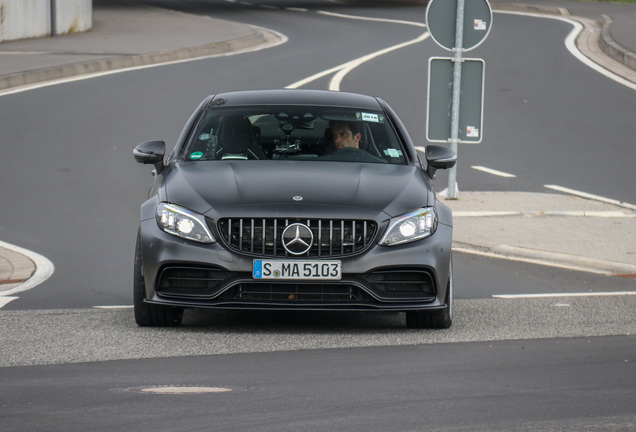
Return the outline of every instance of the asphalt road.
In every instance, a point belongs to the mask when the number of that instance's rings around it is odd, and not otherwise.
[[[4,140],[3,159],[17,162],[3,166],[0,180],[13,186],[4,190],[0,232],[4,240],[38,252],[55,262],[56,272],[48,281],[5,307],[9,309],[83,308],[99,305],[131,305],[130,274],[138,211],[150,181],[150,172],[133,161],[129,150],[137,143],[154,138],[174,143],[187,117],[206,94],[221,90],[282,87],[360,56],[416,38],[424,32],[420,26],[353,19],[345,16],[382,17],[407,21],[423,20],[421,8],[331,8],[346,17],[321,14],[312,9],[272,10],[223,2],[189,2],[178,2],[185,11],[256,24],[282,32],[289,37],[289,42],[267,50],[113,75],[2,97],[0,103]],[[553,184],[636,203],[631,165],[636,156],[629,140],[635,95],[573,59],[561,42],[571,30],[569,23],[499,14],[487,42],[470,54],[485,59],[487,70],[484,143],[461,146],[458,176],[460,190],[545,191],[544,184]],[[425,142],[424,119],[426,92],[426,59],[433,55],[449,55],[430,39],[379,57],[353,70],[341,83],[342,90],[374,94],[387,100],[404,120],[416,142]],[[460,255],[456,278],[473,281],[470,288],[458,286],[459,298],[483,297],[503,280],[515,280],[517,266],[499,261],[464,273]],[[516,174],[511,180],[471,169],[472,164]],[[548,279],[570,280],[569,273],[550,269]],[[331,76],[304,85],[311,88],[328,88]],[[298,6],[319,5],[321,10],[330,8],[330,3],[300,2]],[[436,181],[440,190],[446,186],[443,172]],[[622,286],[625,281],[607,280],[604,284]],[[513,55],[518,46],[524,55]],[[536,289],[544,290],[544,284],[536,283]]]
[[[134,326],[130,309],[94,310],[92,306],[129,305],[133,252],[139,205],[150,182],[150,171],[135,163],[130,152],[136,143],[154,138],[174,142],[189,114],[206,94],[223,90],[281,87],[368,53],[419,37],[424,30],[415,26],[354,20],[297,10],[276,11],[225,2],[183,1],[184,10],[266,26],[288,35],[289,43],[265,51],[140,70],[0,97],[4,160],[0,183],[13,185],[2,192],[0,237],[49,257],[57,267],[52,278],[3,308],[0,371],[0,421],[3,430],[107,430],[134,428],[145,430],[389,430],[633,430],[636,387],[634,336],[622,336],[633,324],[633,298],[498,301],[488,299],[492,294],[512,292],[624,291],[633,281],[460,255],[456,259],[457,314],[454,327],[444,332],[420,332],[404,329],[402,316],[350,315],[190,314],[183,329],[141,329]],[[636,203],[632,166],[636,157],[630,138],[636,95],[592,71],[570,56],[561,43],[571,29],[567,23],[498,14],[488,41],[471,55],[487,60],[485,143],[460,147],[459,183],[464,190],[544,191],[544,184],[554,184]],[[428,40],[373,60],[352,71],[342,83],[342,90],[376,94],[392,104],[416,139],[425,137],[422,115],[426,98],[426,58],[447,53]],[[298,6],[336,9],[338,13],[423,21],[421,8],[351,8],[315,1],[298,2]],[[141,390],[165,385],[225,387],[231,392],[188,395],[158,395]],[[514,173],[512,180],[473,171],[472,164]],[[311,88],[327,88],[330,76],[306,85]]]
[[[357,348],[189,357],[16,368],[0,368],[2,384],[1,418],[3,431],[111,431],[115,430],[190,431],[384,431],[391,430],[414,431],[626,431],[633,430],[636,419],[632,402],[635,387],[633,346],[635,338],[604,338],[445,344],[376,348]]]

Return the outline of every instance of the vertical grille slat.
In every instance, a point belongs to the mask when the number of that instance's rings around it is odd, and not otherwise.
[[[265,254],[267,240],[266,233],[266,221],[264,218],[262,221],[262,228],[261,226],[262,232],[262,243],[261,254]]]
[[[237,252],[266,257],[287,257],[292,256],[284,248],[282,242],[282,234],[286,227],[292,224],[300,223],[305,225],[313,232],[313,243],[311,249],[304,255],[293,257],[319,257],[323,258],[328,257],[354,255],[363,251],[369,246],[377,231],[377,227],[374,221],[360,220],[328,219],[250,218],[225,218],[218,222],[219,233],[224,242],[233,250]]]

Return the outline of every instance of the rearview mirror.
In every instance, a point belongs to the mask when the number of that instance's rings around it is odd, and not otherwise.
[[[165,154],[165,142],[156,140],[154,141],[149,141],[138,144],[133,151],[133,156],[138,163],[147,164],[154,164],[158,173],[163,167],[163,161]]]
[[[436,145],[428,145],[425,152],[427,164],[427,173],[433,178],[437,169],[445,169],[452,168],[457,163],[457,156],[454,151],[447,147]]]

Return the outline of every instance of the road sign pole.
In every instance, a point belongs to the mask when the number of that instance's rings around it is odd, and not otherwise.
[[[465,8],[465,0],[457,0],[456,26],[454,56],[453,90],[452,95],[451,130],[450,147],[456,154],[458,153],[459,133],[460,101],[461,97],[462,56],[464,51],[463,44],[464,14]],[[447,197],[450,199],[458,199],[457,172],[457,167],[455,166],[449,170],[449,181]]]

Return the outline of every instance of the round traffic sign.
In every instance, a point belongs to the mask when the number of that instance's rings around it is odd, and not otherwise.
[[[426,23],[431,37],[437,44],[446,49],[451,51],[455,48],[456,42],[457,4],[457,0],[431,0],[427,6],[426,15]],[[463,40],[462,47],[465,52],[474,49],[482,43],[490,32],[492,21],[492,10],[487,0],[464,0]]]

